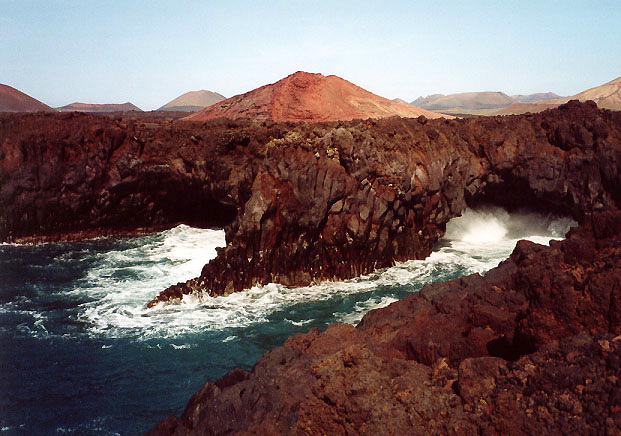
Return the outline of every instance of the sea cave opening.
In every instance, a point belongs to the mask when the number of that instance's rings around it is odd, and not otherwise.
[[[558,192],[544,192],[532,187],[527,180],[513,176],[509,173],[500,173],[498,183],[489,183],[479,191],[472,194],[467,193],[465,198],[467,206],[472,209],[484,208],[490,206],[495,206],[503,208],[509,213],[524,211],[534,212],[546,215],[553,215],[559,217],[570,217],[578,222],[584,214],[569,195]]]

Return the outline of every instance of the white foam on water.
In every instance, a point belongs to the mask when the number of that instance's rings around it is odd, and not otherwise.
[[[534,214],[509,214],[498,207],[475,211],[466,210],[462,217],[449,221],[445,237],[438,243],[438,248],[426,259],[398,263],[392,267],[350,280],[334,282],[324,282],[311,286],[291,288],[276,284],[253,288],[224,297],[208,297],[186,296],[180,304],[160,305],[148,310],[145,305],[161,291],[172,284],[198,276],[204,264],[216,255],[215,248],[225,244],[223,231],[190,228],[184,225],[150,236],[138,238],[137,243],[106,252],[92,253],[87,250],[80,255],[94,257],[94,265],[73,289],[68,289],[67,293],[87,294],[90,300],[78,307],[77,320],[85,326],[87,334],[111,338],[128,336],[139,339],[179,337],[189,333],[246,327],[253,324],[266,322],[271,314],[300,304],[327,301],[357,294],[359,299],[350,311],[333,313],[335,321],[357,323],[367,311],[390,304],[397,300],[393,296],[379,295],[373,291],[399,286],[406,286],[413,291],[434,280],[448,278],[456,273],[460,275],[487,271],[509,256],[517,240],[526,238],[539,243],[547,243],[551,239],[561,239],[574,222],[564,218],[555,218]],[[308,324],[312,319],[289,319],[285,321],[297,326]],[[45,333],[45,320],[36,319],[35,327],[39,333]],[[175,345],[174,349],[183,349],[185,345]],[[67,255],[67,259],[76,258],[74,253]]]
[[[10,426],[12,425],[4,426],[0,427],[0,431],[4,432],[14,430],[16,429],[23,430],[26,428],[26,424],[21,424],[18,426]]]
[[[376,296],[363,301],[359,301],[356,303],[352,312],[339,312],[335,313],[336,322],[357,325],[365,314],[371,310],[387,306],[392,303],[398,301],[398,299],[388,296],[378,297]]]
[[[160,291],[173,284],[198,276],[204,264],[216,256],[216,248],[225,245],[224,230],[198,229],[183,225],[151,236],[138,238],[138,244],[132,243],[128,247],[92,254],[95,258],[94,266],[74,289],[67,292],[86,293],[93,300],[81,306],[78,320],[85,323],[91,333],[117,337],[128,333],[141,335],[141,330],[153,328],[159,322],[168,321],[174,329],[176,322],[172,319],[153,321],[145,304]]]
[[[183,345],[170,344],[173,349],[177,350],[184,349],[189,349],[194,348],[198,345],[194,344],[181,344]]]
[[[459,217],[452,220],[447,224],[445,236],[442,241],[446,246],[431,255],[448,255],[455,254],[462,258],[464,254],[471,257],[473,262],[470,266],[474,272],[483,272],[497,265],[499,261],[507,257],[520,239],[524,239],[541,244],[548,244],[551,239],[563,239],[571,226],[578,225],[575,221],[569,218],[522,212],[509,214],[503,209],[496,207],[489,207],[479,210],[468,209]]]

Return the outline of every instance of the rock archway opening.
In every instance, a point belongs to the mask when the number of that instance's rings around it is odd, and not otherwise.
[[[144,178],[137,183],[125,185],[111,191],[102,215],[111,221],[105,223],[109,228],[170,227],[179,224],[186,224],[193,227],[204,228],[223,228],[232,223],[237,215],[237,209],[232,201],[227,201],[226,193],[219,192],[202,183],[184,180],[161,178]]]
[[[508,175],[502,175],[497,183],[489,183],[482,189],[473,194],[466,194],[465,200],[468,208],[477,209],[493,206],[501,207],[510,213],[529,211],[549,215],[569,217],[580,222],[585,212],[579,206],[575,204],[570,196],[557,191],[541,191],[533,188],[526,180]]]
[[[183,183],[177,183],[171,185],[168,190],[165,190],[160,193],[161,203],[161,212],[164,220],[169,223],[183,223],[194,227],[207,228],[223,228],[232,223],[237,215],[237,207],[222,200],[222,198],[211,191],[197,184],[184,185]]]

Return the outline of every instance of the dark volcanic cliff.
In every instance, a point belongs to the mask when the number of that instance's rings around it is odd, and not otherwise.
[[[570,104],[557,111],[530,117],[440,121],[394,119],[327,126],[298,125],[288,130],[284,137],[269,142],[250,189],[252,194],[227,232],[227,247],[204,268],[200,277],[169,289],[153,302],[181,297],[182,293],[205,290],[214,295],[271,282],[300,285],[319,280],[350,277],[390,265],[396,260],[426,257],[451,216],[458,216],[468,203],[490,201],[510,207],[531,206],[571,215],[579,219],[587,212],[616,206],[621,198],[619,179],[621,120],[618,114],[597,111],[593,105]]]
[[[203,270],[199,278],[171,287],[153,301],[167,301],[195,291],[222,294],[270,282],[299,285],[325,279],[346,278],[391,265],[393,261],[426,257],[449,219],[460,214],[468,202],[489,201],[510,207],[526,205],[568,214],[580,220],[585,213],[616,207],[621,201],[619,164],[621,160],[621,113],[598,110],[594,104],[572,102],[556,110],[534,115],[459,120],[391,119],[312,124],[231,122],[190,123],[179,121],[150,122],[114,120],[82,114],[5,116],[0,118],[0,205],[0,241],[38,235],[95,234],[112,230],[165,226],[181,221],[204,226],[225,225],[227,245]]]

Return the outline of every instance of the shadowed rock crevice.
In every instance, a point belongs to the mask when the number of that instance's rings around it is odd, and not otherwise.
[[[550,193],[539,192],[530,185],[527,179],[516,178],[511,172],[507,171],[491,178],[493,181],[488,183],[481,191],[466,195],[466,204],[473,209],[494,205],[501,207],[510,212],[516,212],[525,209],[525,204],[531,210],[535,210],[540,213],[548,213],[560,216],[569,216],[575,219],[581,219],[583,215],[582,210],[574,205],[572,198],[566,194],[554,192]]]
[[[231,224],[237,215],[237,211],[234,205],[226,204],[218,200],[208,188],[197,181],[191,181],[180,179],[170,179],[165,176],[148,176],[134,182],[127,182],[110,190],[110,195],[105,206],[116,211],[114,216],[110,216],[109,226],[113,227],[115,223],[123,222],[128,227],[142,227],[146,225],[167,225],[181,223],[203,228],[224,227]]]

